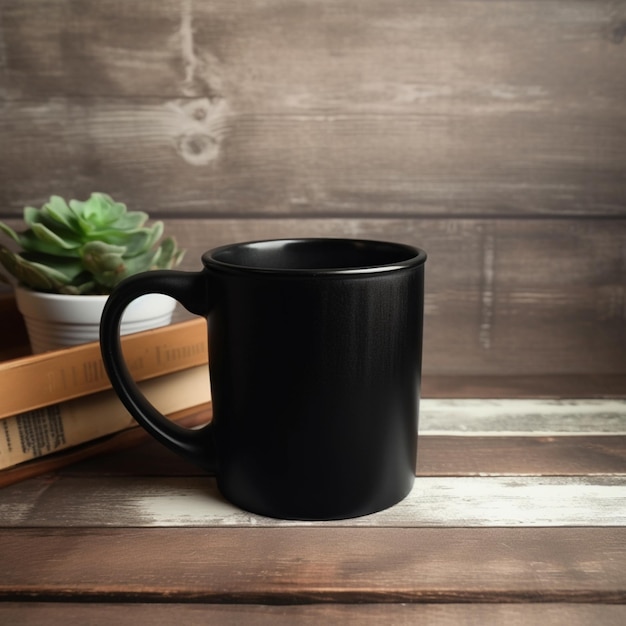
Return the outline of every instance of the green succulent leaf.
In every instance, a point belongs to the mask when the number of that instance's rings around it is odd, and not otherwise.
[[[158,257],[155,261],[155,269],[170,269],[176,266],[181,262],[184,255],[184,251],[179,250],[174,239],[170,237],[163,240],[160,247],[160,253]]]
[[[38,238],[31,228],[30,230],[18,234],[18,241],[21,247],[25,252],[29,252],[47,254],[51,256],[68,257],[78,258],[78,250],[74,248],[61,248],[50,242]]]
[[[75,229],[76,223],[75,217],[64,199],[58,196],[52,196],[49,202],[43,206],[41,213],[43,216],[47,217],[54,223],[64,225],[67,229],[71,231]]]
[[[23,218],[26,225],[31,226],[35,223],[39,223],[41,220],[41,216],[42,210],[37,209],[33,207],[25,207],[23,211]]]
[[[27,258],[19,254],[15,254],[0,244],[0,262],[8,272],[16,278],[19,282],[37,290],[46,291],[58,291],[61,286],[72,282],[75,277],[83,271],[82,265],[78,262],[71,260],[62,260],[43,257]]]
[[[164,239],[159,245],[164,229],[163,223],[158,221],[147,227],[148,214],[141,211],[128,211],[126,205],[116,201],[106,194],[95,192],[86,201],[72,200],[67,202],[59,196],[53,196],[39,209],[27,206],[24,210],[24,221],[27,228],[19,233],[0,221],[0,231],[20,245],[23,250],[17,254],[4,247],[0,249],[0,261],[15,278],[34,289],[64,293],[109,293],[118,282],[129,275],[157,268],[171,268],[180,263],[184,253],[172,238]]]
[[[116,228],[122,230],[131,230],[143,227],[149,217],[147,213],[136,211],[132,211],[121,216],[116,220],[115,225]]]
[[[86,243],[82,248],[81,255],[84,266],[89,270],[95,273],[100,270],[101,266],[110,269],[114,263],[113,259],[121,260],[126,250],[126,246],[118,246],[98,241]]]
[[[148,229],[144,228],[131,231],[108,230],[97,233],[99,240],[112,245],[122,246],[126,247],[125,256],[131,257],[141,253],[152,247],[158,240],[161,236],[163,228],[161,224],[157,222],[158,228]]]
[[[54,247],[55,246],[63,250],[74,250],[80,247],[81,243],[80,241],[69,238],[64,238],[55,233],[48,227],[42,223],[34,223],[31,228],[32,231],[36,238],[41,242],[49,244]]]
[[[4,232],[5,234],[15,241],[19,243],[20,243],[20,238],[19,234],[15,232],[12,228],[2,222],[0,222],[0,231]]]
[[[156,267],[157,261],[160,255],[160,248],[150,250],[140,255],[125,260],[124,277],[157,268]]]
[[[114,287],[122,277],[127,276],[124,256],[125,246],[115,246],[99,242],[90,242],[85,245],[83,249],[83,263],[86,269],[90,271],[94,278],[96,283],[108,288]]]
[[[58,201],[51,201],[45,205],[38,213],[38,218],[39,222],[47,226],[47,227],[65,237],[69,237],[80,238],[80,233],[76,218],[63,199],[56,197],[52,198],[58,198]]]
[[[126,213],[126,204],[115,202],[111,197],[106,194],[100,193],[92,193],[90,197],[87,201],[82,202],[75,200],[70,200],[70,207],[73,211],[75,215],[85,223],[91,226],[106,225],[112,224]]]

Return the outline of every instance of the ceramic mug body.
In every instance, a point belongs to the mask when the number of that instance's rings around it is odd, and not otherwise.
[[[421,361],[425,253],[417,248],[386,242],[334,239],[303,239],[253,242],[228,246],[204,253],[202,272],[152,272],[126,280],[111,296],[102,318],[102,354],[115,390],[137,420],[162,442],[215,474],[222,494],[235,504],[251,512],[278,518],[316,520],[354,517],[385,509],[403,499],[414,485]],[[169,294],[193,312],[208,318],[209,354],[214,419],[211,425],[199,431],[181,432],[145,402],[125,372],[119,348],[118,318],[124,307],[136,297],[154,291]]]

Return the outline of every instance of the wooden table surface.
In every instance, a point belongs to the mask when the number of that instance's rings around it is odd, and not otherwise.
[[[368,517],[339,522],[309,523],[276,521],[244,513],[220,498],[213,481],[152,440],[0,489],[0,624],[266,624],[321,623],[386,624],[626,624],[626,400],[423,400],[420,427],[418,478],[411,496],[394,508]]]

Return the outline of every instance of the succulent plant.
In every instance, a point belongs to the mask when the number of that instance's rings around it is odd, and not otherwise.
[[[62,197],[54,196],[39,209],[26,206],[23,216],[27,229],[19,233],[0,221],[0,229],[21,246],[22,250],[16,254],[0,243],[0,264],[22,284],[34,290],[68,294],[108,294],[124,277],[152,269],[169,269],[179,264],[185,251],[179,250],[174,239],[169,237],[158,243],[163,233],[163,223],[158,221],[147,227],[148,214],[138,211],[127,211],[127,207],[103,193],[92,193],[87,201],[70,200],[68,204]]]

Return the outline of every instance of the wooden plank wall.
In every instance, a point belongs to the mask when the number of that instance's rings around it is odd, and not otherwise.
[[[353,236],[391,239],[416,244],[428,250],[424,370],[427,375],[544,376],[596,375],[626,381],[626,2],[614,0],[385,0],[101,0],[1,0],[0,15],[0,217],[16,224],[24,204],[40,205],[51,193],[81,198],[98,189],[162,219],[188,250],[184,268],[199,268],[199,253],[212,246],[238,240],[283,236]]]

